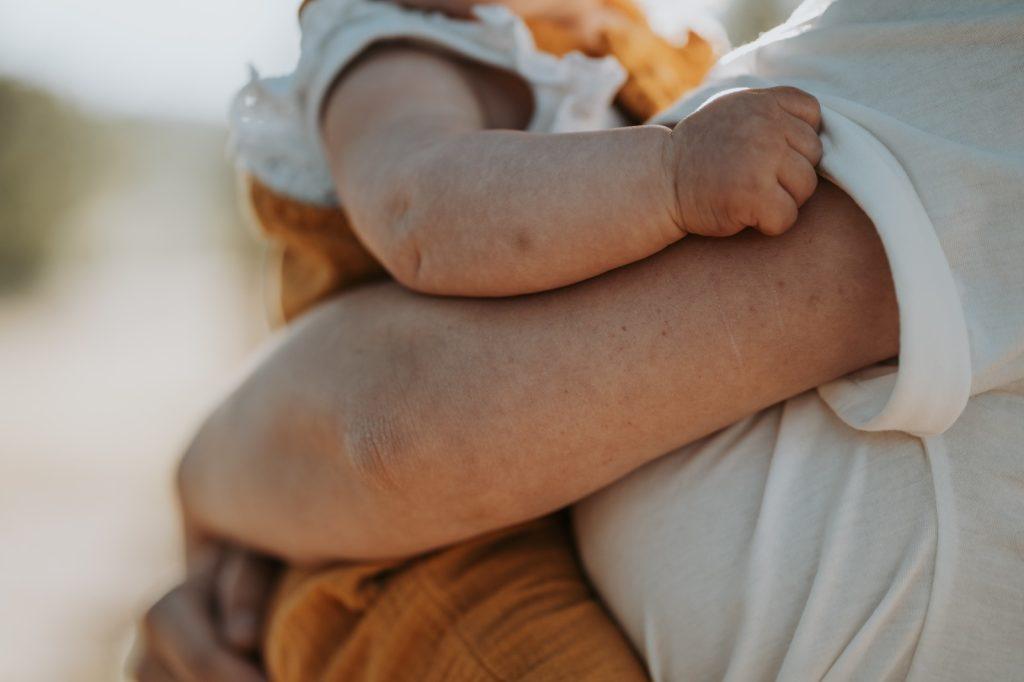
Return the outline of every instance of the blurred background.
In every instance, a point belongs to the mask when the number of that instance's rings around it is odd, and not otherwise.
[[[248,62],[269,73],[286,71],[298,56],[297,0],[183,0],[161,3],[150,0],[0,0],[0,681],[119,680],[136,615],[174,581],[180,570],[171,478],[176,459],[203,414],[236,376],[247,356],[267,334],[261,275],[263,252],[236,209],[234,175],[226,155],[225,109],[233,91],[245,81]],[[734,45],[785,18],[794,0],[649,0],[656,22],[681,11],[708,10],[725,25]]]

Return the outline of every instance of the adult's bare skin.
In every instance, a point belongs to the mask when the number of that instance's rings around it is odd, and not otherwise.
[[[195,521],[211,533],[299,562],[412,554],[546,513],[575,501],[662,454],[708,434],[744,416],[854,370],[895,355],[899,347],[897,308],[884,252],[869,220],[844,193],[826,183],[806,206],[791,233],[777,239],[748,234],[727,240],[689,239],[648,260],[570,288],[521,298],[495,301],[436,299],[412,294],[388,283],[344,294],[285,333],[257,369],[206,423],[185,459],[181,476],[184,502]]]
[[[871,223],[845,194],[825,182],[803,210],[797,226],[782,238],[748,234],[726,240],[690,239],[650,259],[569,289],[510,300],[474,301],[420,297],[389,283],[347,293],[284,334],[254,373],[208,421],[187,456],[182,472],[184,503],[191,518],[209,533],[298,561],[409,554],[534,516],[571,502],[665,452],[771,404],[898,352],[898,312],[885,256]],[[228,679],[253,650],[251,632],[231,636],[223,615],[241,611],[250,618],[260,613],[262,567],[257,556],[236,557],[247,567],[232,579],[191,578],[151,610],[142,679]],[[165,665],[185,671],[165,678]]]

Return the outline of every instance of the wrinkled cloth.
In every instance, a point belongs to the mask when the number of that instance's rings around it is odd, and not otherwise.
[[[961,680],[1020,679],[1024,674],[1024,114],[1024,4],[1002,0],[817,0],[804,3],[785,24],[723,58],[703,86],[655,119],[674,122],[722,92],[737,88],[792,84],[818,97],[823,107],[824,173],[847,192],[872,219],[887,252],[899,305],[901,335],[899,360],[869,368],[785,402],[652,463],[576,507],[576,531],[588,573],[658,680]]]
[[[362,563],[308,571],[292,570],[281,585],[267,630],[264,657],[270,678],[282,682],[336,681],[342,682],[495,682],[499,681],[546,682],[569,680],[584,682],[641,682],[648,679],[638,658],[591,591],[580,572],[564,515],[557,515],[467,542],[408,562]]]

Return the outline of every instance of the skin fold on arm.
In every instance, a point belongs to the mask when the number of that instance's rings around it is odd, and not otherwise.
[[[574,286],[530,296],[497,300],[438,299],[412,293],[390,283],[355,290],[316,310],[281,335],[260,365],[206,422],[183,460],[180,482],[186,514],[207,532],[300,562],[409,555],[544,514],[579,499],[653,459],[761,409],[898,353],[898,312],[885,254],[870,221],[846,194],[823,182],[791,231],[775,239],[748,232],[729,239],[689,238],[646,260]]]

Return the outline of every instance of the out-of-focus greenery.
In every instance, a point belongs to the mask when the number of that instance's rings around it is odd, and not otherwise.
[[[0,79],[0,292],[29,284],[38,273],[55,246],[62,220],[70,207],[89,192],[95,177],[89,170],[95,168],[94,139],[90,133],[91,121],[47,94],[12,81]]]
[[[22,290],[36,281],[61,247],[73,245],[75,258],[92,257],[99,250],[118,248],[166,255],[175,250],[213,249],[238,253],[247,262],[255,262],[256,242],[242,225],[237,205],[235,175],[225,153],[226,131],[224,126],[179,121],[111,118],[85,115],[48,94],[19,83],[0,79],[0,293]],[[82,209],[97,198],[117,204],[110,223],[97,234],[95,211],[90,221],[82,221]]]

